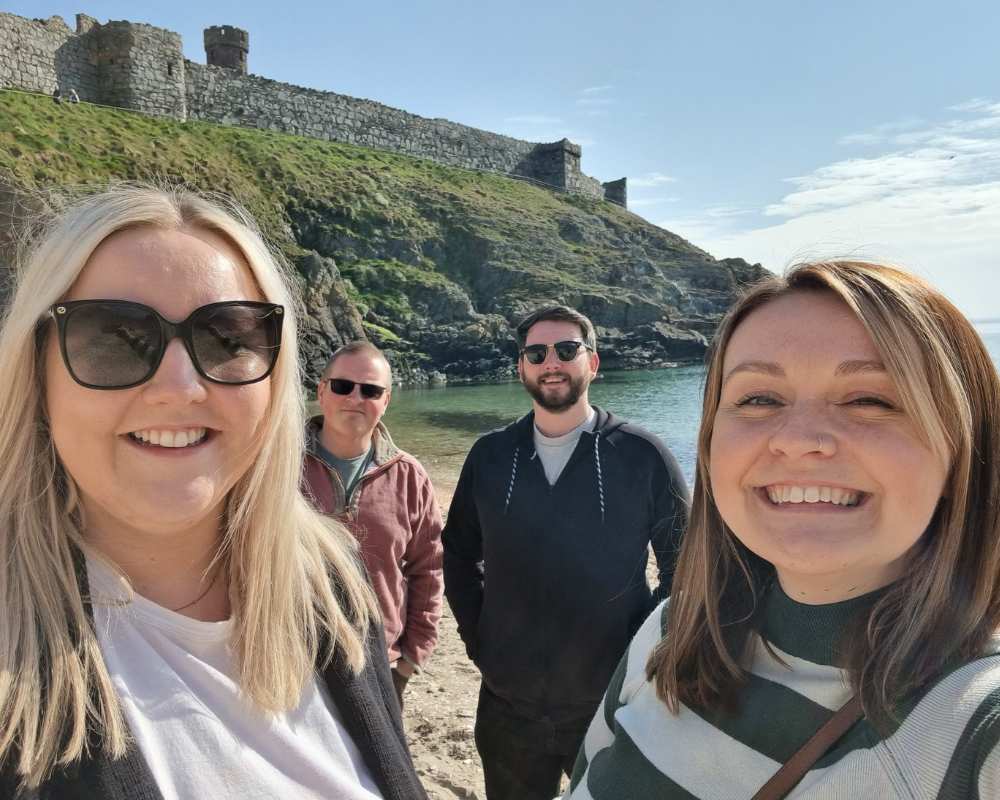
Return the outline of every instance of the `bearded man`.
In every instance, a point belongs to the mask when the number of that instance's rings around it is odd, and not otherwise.
[[[483,674],[474,736],[483,763],[488,800],[548,800],[558,793],[561,774],[570,774],[587,727],[630,640],[651,609],[669,593],[676,555],[687,517],[688,492],[675,458],[657,437],[589,403],[588,391],[599,365],[594,327],[587,317],[566,306],[537,309],[517,326],[519,377],[532,399],[533,410],[514,424],[481,437],[467,456],[443,532],[445,591],[468,654]],[[658,586],[652,591],[645,578],[650,543],[658,566]]]

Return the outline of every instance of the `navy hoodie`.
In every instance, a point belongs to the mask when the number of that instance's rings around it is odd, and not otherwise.
[[[470,658],[478,665],[488,689],[529,715],[565,721],[591,716],[632,636],[653,607],[668,594],[688,510],[686,483],[674,457],[657,437],[598,408],[595,430],[583,433],[555,485],[549,486],[533,443],[534,413],[477,440],[466,459],[443,532],[445,592]],[[645,575],[650,542],[659,568],[659,586],[651,593]]]

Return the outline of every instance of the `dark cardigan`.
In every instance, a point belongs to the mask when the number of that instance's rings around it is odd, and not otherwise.
[[[398,703],[392,683],[381,626],[376,620],[370,625],[365,644],[365,666],[359,675],[353,675],[338,651],[331,663],[321,674],[344,725],[363,758],[385,800],[426,800],[426,794],[415,772],[407,746]],[[101,749],[96,735],[91,756],[58,771],[36,791],[17,793],[18,779],[9,759],[0,772],[0,800],[152,800],[164,800],[142,755],[133,742],[123,759],[112,760]],[[86,569],[81,556],[78,560],[78,575],[86,598]]]

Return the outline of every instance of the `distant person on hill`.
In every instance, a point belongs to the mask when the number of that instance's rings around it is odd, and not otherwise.
[[[442,603],[441,538],[442,520],[431,482],[418,460],[396,447],[381,420],[391,398],[391,367],[382,352],[366,340],[345,344],[333,354],[319,383],[316,397],[323,413],[308,422],[304,476],[307,492],[319,509],[338,518],[359,539],[362,556],[379,600],[394,683],[401,706],[405,687],[415,670],[426,663],[437,642]]]
[[[706,375],[691,523],[683,541],[671,598],[645,621],[622,660],[590,728],[566,797],[570,800],[753,798],[819,800],[979,799],[1000,798],[1000,379],[982,340],[956,307],[924,281],[892,267],[862,262],[807,263],[754,287],[732,308],[715,335]],[[810,740],[816,749],[793,759]]]
[[[445,591],[470,658],[481,669],[482,679],[475,731],[489,800],[549,800],[558,793],[561,774],[570,772],[591,717],[630,638],[657,602],[669,594],[675,559],[687,516],[688,495],[681,471],[667,447],[650,433],[590,404],[587,390],[599,367],[594,328],[586,316],[561,305],[536,310],[517,326],[519,376],[532,400],[533,410],[519,421],[479,438],[466,458],[444,530]],[[652,544],[660,579],[654,592],[646,582],[647,552]]]
[[[55,104],[62,104],[62,95],[61,91],[58,86],[52,91],[52,98]]]
[[[71,88],[69,98],[70,103],[75,104],[79,104],[80,100],[79,96],[75,88]]]
[[[426,798],[410,758],[393,690],[376,600],[358,557],[356,541],[341,524],[314,511],[300,490],[304,428],[293,294],[278,264],[248,216],[183,190],[119,187],[72,204],[49,223],[22,265],[0,335],[0,710],[0,798],[107,800],[145,798],[410,800]]]

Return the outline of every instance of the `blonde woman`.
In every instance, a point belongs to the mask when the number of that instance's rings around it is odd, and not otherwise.
[[[699,461],[690,526],[683,543],[671,599],[651,616],[634,639],[585,738],[567,797],[573,800],[804,798],[823,800],[1000,797],[1000,660],[995,636],[1000,623],[1000,388],[996,370],[974,329],[948,301],[923,281],[896,269],[866,262],[809,263],[756,287],[732,309],[718,332],[710,354],[699,440]],[[772,775],[821,729],[813,751],[771,783]]]
[[[0,669],[0,796],[40,798],[424,798],[408,754],[388,669],[373,595],[363,577],[351,538],[341,527],[313,513],[299,493],[303,425],[293,303],[276,262],[248,220],[235,211],[185,192],[125,187],[92,197],[68,209],[45,230],[23,265],[0,339]]]

